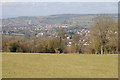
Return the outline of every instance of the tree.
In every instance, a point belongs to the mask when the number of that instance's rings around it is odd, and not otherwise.
[[[104,54],[106,49],[106,47],[109,42],[109,40],[107,36],[109,31],[110,31],[110,27],[112,27],[114,22],[114,21],[110,16],[105,14],[100,14],[102,15],[98,15],[95,19],[90,32],[90,39],[91,41],[90,46],[94,48],[92,49],[94,49],[96,53]]]
[[[64,52],[67,53],[76,53],[76,49],[75,45],[70,45],[72,46],[66,46]]]
[[[41,42],[42,43],[38,43],[35,47],[35,52],[40,53],[46,53],[46,47],[47,49],[46,45]]]
[[[77,52],[82,53],[83,52],[82,47],[83,49],[84,40],[84,36],[82,35],[76,34],[73,36],[73,40],[76,51],[77,54]]]
[[[8,45],[9,39],[5,37],[2,37],[2,50],[3,52],[7,52],[8,50]]]
[[[31,46],[28,45],[29,43],[25,41],[23,42],[19,42],[19,52],[30,52],[30,48],[29,47]]]
[[[59,52],[62,53],[64,48],[64,44],[62,43],[61,39],[57,38],[51,38],[47,40],[48,48],[49,51],[54,53],[57,52],[55,53]],[[53,49],[54,49],[54,50],[53,51]]]
[[[118,25],[117,21],[113,21],[115,22],[112,22],[111,27],[109,27],[109,32],[108,30],[107,38],[109,41],[107,45],[106,44],[106,49],[109,54],[112,53],[117,53],[118,47]]]
[[[60,39],[65,39],[66,35],[66,33],[64,29],[62,28],[58,29],[57,32],[58,37],[62,38]]]

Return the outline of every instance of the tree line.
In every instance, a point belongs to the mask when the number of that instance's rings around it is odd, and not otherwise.
[[[46,36],[38,37],[38,38],[34,36],[32,37],[18,37],[20,36],[7,37],[3,36],[2,45],[2,51],[5,52],[12,52],[35,53],[72,53],[89,54],[113,54],[117,53],[118,47],[117,43],[118,41],[118,36],[117,25],[118,27],[117,21],[113,20],[110,16],[105,14],[100,14],[102,15],[98,15],[94,20],[93,24],[91,25],[90,32],[88,35],[85,35],[73,34],[72,39],[68,40],[66,37],[67,33],[66,32],[63,28],[58,29],[57,32],[57,37],[44,37]],[[73,42],[69,45],[68,46],[68,42]],[[89,43],[87,44],[89,45],[84,45],[85,42]]]

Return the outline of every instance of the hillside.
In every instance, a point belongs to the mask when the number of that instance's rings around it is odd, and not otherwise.
[[[69,24],[71,28],[72,27],[82,27],[89,28],[91,23],[93,22],[94,18],[96,15],[97,14],[61,14],[57,15],[44,16],[30,17],[25,16],[13,18],[5,19],[2,20],[4,26],[9,27],[30,27],[40,25],[47,25],[62,24]],[[111,15],[115,20],[117,15],[114,14]]]
[[[75,26],[80,27],[89,28],[94,19],[94,17],[97,15],[95,14],[61,14],[57,15],[43,16],[31,17],[23,16],[14,18],[4,19],[3,20],[3,25],[7,27],[30,27],[40,25],[44,25],[48,24],[46,25],[61,24],[69,24],[71,28],[72,27],[77,27]],[[111,15],[115,20],[117,15],[114,14]]]

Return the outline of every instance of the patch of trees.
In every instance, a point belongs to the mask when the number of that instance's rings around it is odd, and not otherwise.
[[[91,29],[91,32],[89,36],[90,40],[90,45],[89,45],[91,49],[92,53],[97,54],[101,54],[110,53],[108,54],[113,53],[117,53],[118,48],[117,44],[118,46],[118,32],[117,28],[118,26],[117,21],[114,21],[110,16],[105,14],[100,14],[102,15],[98,15],[95,19]]]
[[[18,37],[20,36],[12,37],[7,37],[3,36],[2,49],[3,52],[17,52],[40,53],[70,53],[91,54],[112,54],[117,53],[118,48],[117,44],[118,40],[117,21],[113,20],[110,16],[105,14],[100,14],[102,15],[98,15],[94,20],[94,24],[93,22],[91,29],[90,27],[90,33],[86,35],[84,33],[83,35],[77,34],[72,34],[72,38],[70,39],[65,38],[70,34],[68,33],[62,28],[57,30],[57,37],[34,37],[36,36],[30,37]]]
[[[20,39],[16,37],[14,38],[8,38],[4,37],[3,43],[2,46],[3,44],[2,48],[3,52],[21,52],[26,53],[24,52],[39,53],[63,53],[64,47],[64,45],[60,38],[45,38],[47,37],[43,38],[43,36],[41,40],[41,38],[37,39],[38,38],[24,39],[26,38],[22,39],[24,38]]]

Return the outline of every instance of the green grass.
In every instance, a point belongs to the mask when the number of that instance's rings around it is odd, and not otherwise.
[[[12,54],[3,53],[2,57],[3,59],[3,74],[2,72],[4,78],[117,78],[118,76],[118,55],[114,54],[110,55],[97,55],[79,54],[28,54],[20,53]]]
[[[25,34],[19,33],[11,33],[14,35],[19,36],[23,36]]]

